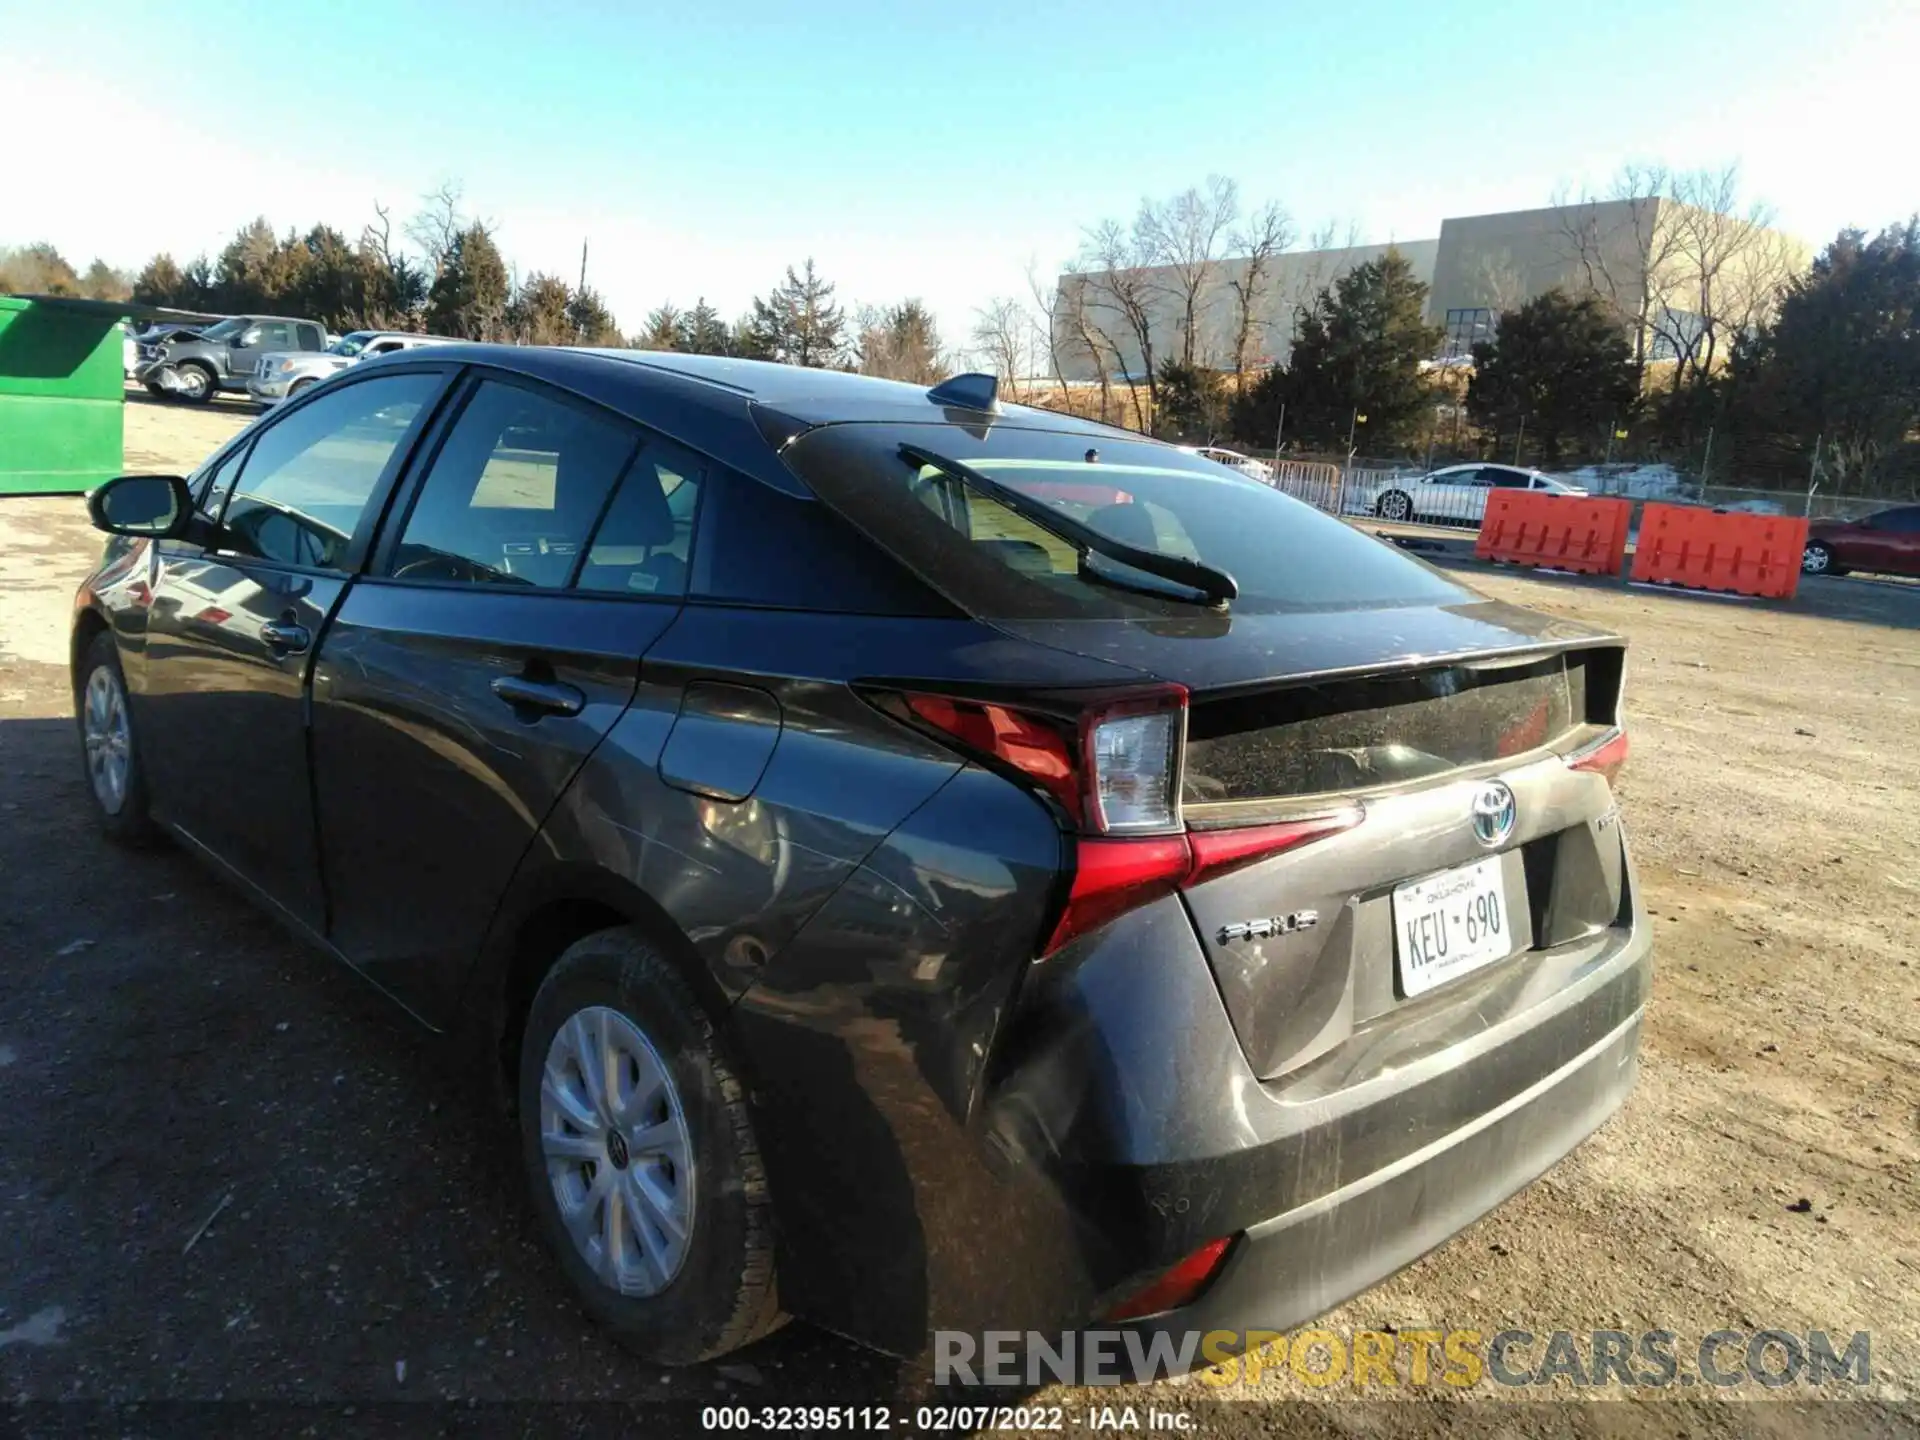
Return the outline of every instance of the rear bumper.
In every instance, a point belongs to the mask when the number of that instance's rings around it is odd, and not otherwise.
[[[1004,1153],[1022,1156],[1025,1171],[1049,1173],[1073,1218],[1089,1290],[1076,1307],[1087,1326],[1156,1276],[1213,1240],[1234,1239],[1221,1269],[1191,1304],[1119,1327],[1151,1332],[1283,1330],[1324,1313],[1420,1258],[1537,1178],[1602,1124],[1630,1093],[1651,979],[1651,937],[1643,917],[1567,945],[1526,953],[1408,1003],[1290,1075],[1263,1082],[1252,1073],[1205,968],[1186,917],[1152,905],[1115,927],[1031,1002],[1046,1010],[1049,1040],[999,1088],[989,1122]]]
[[[1144,1333],[1283,1331],[1318,1317],[1416,1261],[1532,1182],[1582,1142],[1620,1107],[1635,1081],[1642,1010],[1548,1076],[1478,1119],[1408,1157],[1248,1228],[1206,1290],[1191,1305],[1131,1325]]]

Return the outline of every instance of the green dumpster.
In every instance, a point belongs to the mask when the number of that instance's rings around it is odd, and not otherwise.
[[[121,472],[123,464],[124,350],[120,321],[125,318],[199,318],[163,308],[58,297],[0,295],[0,495],[80,493]]]

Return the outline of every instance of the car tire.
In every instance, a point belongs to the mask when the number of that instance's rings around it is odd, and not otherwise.
[[[569,947],[545,978],[531,1004],[523,1035],[517,1094],[524,1169],[543,1237],[587,1310],[627,1348],[653,1363],[682,1366],[713,1358],[760,1339],[783,1323],[775,1286],[772,1207],[742,1082],[715,1025],[673,964],[639,931],[623,928],[593,933]],[[667,1217],[684,1222],[676,1238]]]
[[[151,844],[160,834],[149,812],[148,797],[117,647],[111,633],[104,630],[93,638],[84,654],[76,691],[76,725],[81,747],[82,768],[104,833],[116,843],[137,847]]]
[[[197,404],[210,404],[218,394],[218,379],[209,367],[198,362],[188,361],[175,368],[184,384],[196,379],[200,382],[198,390],[185,390],[173,392],[182,399]]]
[[[1403,523],[1413,519],[1413,509],[1410,496],[1406,492],[1396,489],[1385,491],[1376,501],[1376,514],[1382,519]]]
[[[148,394],[157,399],[163,400],[167,398],[167,393],[163,387],[156,382],[145,382],[144,387]]]
[[[1835,576],[1846,574],[1845,569],[1835,562],[1831,548],[1824,541],[1808,541],[1803,550],[1802,570],[1803,574]]]

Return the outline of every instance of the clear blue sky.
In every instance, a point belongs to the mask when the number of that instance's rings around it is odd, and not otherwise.
[[[920,295],[936,308],[950,342],[964,339],[976,306],[1022,289],[1029,260],[1050,274],[1087,224],[1220,172],[1235,177],[1248,200],[1280,199],[1306,231],[1332,219],[1372,240],[1433,236],[1442,217],[1547,204],[1557,187],[1602,184],[1622,161],[1647,158],[1685,167],[1741,162],[1748,191],[1773,203],[1783,227],[1821,244],[1842,224],[1881,225],[1920,207],[1914,102],[1920,5],[1904,0],[1622,0],[1582,7],[1555,0],[1319,0],[1117,0],[1068,6],[745,0],[708,4],[367,0],[312,4],[0,0],[0,98],[10,129],[0,172],[0,244],[50,239],[74,260],[136,265],[155,249],[215,252],[236,225],[261,212],[282,229],[323,220],[355,234],[378,197],[404,212],[442,178],[457,178],[519,268],[577,272],[581,237],[590,238],[589,276],[631,330],[653,304],[705,295],[730,315],[810,253],[849,304]]]

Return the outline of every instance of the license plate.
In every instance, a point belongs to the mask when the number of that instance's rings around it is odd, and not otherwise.
[[[1509,956],[1515,949],[1514,933],[1507,914],[1500,856],[1487,859],[1396,887],[1392,897],[1396,955],[1403,994],[1409,997],[1425,993],[1461,975]]]

